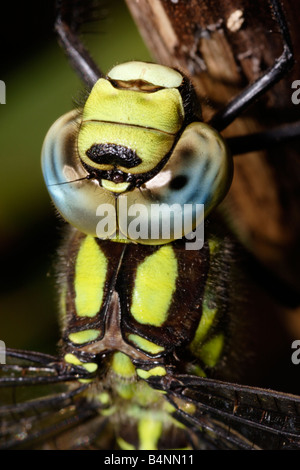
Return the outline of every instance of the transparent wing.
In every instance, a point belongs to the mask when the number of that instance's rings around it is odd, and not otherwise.
[[[21,448],[63,448],[67,449],[88,446],[94,434],[99,433],[104,423],[92,405],[86,397],[86,391],[89,384],[83,384],[78,380],[87,378],[86,372],[78,367],[67,367],[59,358],[44,354],[27,351],[7,350],[6,355],[7,364],[0,366],[0,449]]]
[[[169,400],[176,409],[174,416],[193,431],[198,438],[208,443],[209,448],[238,449],[262,449],[266,450],[285,449],[300,449],[300,397],[270,390],[234,384],[215,380],[184,375],[176,375],[152,378],[149,382],[153,387],[166,391]]]

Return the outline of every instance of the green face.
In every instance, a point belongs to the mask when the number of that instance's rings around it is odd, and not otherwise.
[[[121,89],[116,87],[121,83],[116,80],[113,85],[110,80],[100,79],[94,87],[87,101],[83,111],[82,122],[78,137],[78,147],[79,155],[83,163],[101,172],[113,181],[118,182],[118,178],[122,177],[126,181],[129,175],[135,175],[147,180],[147,173],[152,172],[161,162],[172,148],[176,137],[182,126],[184,118],[184,111],[182,103],[182,98],[178,90],[174,88],[143,91],[132,90],[132,88]],[[114,145],[116,153],[108,154],[110,145]],[[157,109],[163,109],[162,113],[157,113]],[[121,157],[123,151],[125,156]]]
[[[44,177],[52,199],[63,218],[84,233],[101,238],[125,238],[145,244],[163,244],[182,237],[196,228],[204,219],[197,206],[204,205],[205,216],[222,200],[230,185],[232,174],[232,160],[220,135],[207,125],[197,120],[196,104],[187,98],[193,96],[192,87],[187,78],[177,71],[160,65],[137,62],[130,62],[114,67],[105,78],[99,79],[94,86],[81,113],[73,112],[67,114],[54,123],[45,140],[42,157]],[[151,224],[151,209],[154,204],[167,208],[177,205],[177,216],[181,226],[170,233],[169,237],[153,237],[148,229]],[[129,215],[138,205],[144,208],[140,220],[147,234],[134,239],[129,229],[131,220],[123,220],[125,202]],[[116,212],[115,225],[107,230],[98,226],[97,209],[110,204]],[[189,205],[191,216],[190,223],[185,226],[181,213]],[[170,216],[163,209],[159,222]]]

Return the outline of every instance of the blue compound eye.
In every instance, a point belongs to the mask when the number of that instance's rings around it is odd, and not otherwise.
[[[187,204],[204,204],[205,217],[220,203],[226,194],[230,186],[232,179],[233,169],[232,158],[223,139],[216,131],[206,124],[201,122],[195,122],[187,126],[176,145],[168,162],[161,172],[145,185],[160,201],[169,204],[178,203],[182,205]]]

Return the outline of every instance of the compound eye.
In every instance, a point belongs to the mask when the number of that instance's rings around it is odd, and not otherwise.
[[[233,168],[232,158],[222,137],[213,129],[207,124],[200,122],[196,122],[187,126],[174,149],[169,161],[161,172],[146,184],[146,187],[162,202],[170,204],[179,203],[182,205],[187,204],[204,204],[204,212],[206,216],[220,203],[225,196],[230,186],[232,180]]]
[[[78,129],[80,124],[80,118],[77,111],[71,111],[58,119],[51,127],[48,132],[44,141],[42,152],[42,169],[46,185],[51,198],[57,209],[63,218],[72,225],[84,233],[96,236],[97,219],[96,214],[98,206],[104,204],[115,206],[115,201],[114,195],[110,192],[102,189],[97,180],[91,179],[88,173],[82,165],[78,155],[77,144]],[[106,238],[113,234],[106,233]]]
[[[233,163],[225,143],[220,135],[208,125],[200,122],[195,122],[186,127],[175,147],[169,160],[162,171],[140,188],[140,193],[136,190],[126,196],[128,207],[136,206],[140,212],[139,220],[142,226],[147,228],[144,232],[151,235],[137,242],[145,244],[163,244],[186,236],[202,223],[204,218],[220,203],[226,194],[231,184]],[[131,218],[127,219],[127,227],[122,221],[121,215],[124,211],[120,211],[120,226],[123,233],[129,233],[129,238],[133,239],[130,235]],[[124,196],[120,195],[119,201],[122,202]],[[169,234],[165,229],[171,227]],[[158,212],[152,210],[156,207]],[[147,206],[147,211],[142,209]]]

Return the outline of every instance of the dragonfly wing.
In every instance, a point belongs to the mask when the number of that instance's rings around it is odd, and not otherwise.
[[[1,365],[0,370],[0,449],[14,448],[35,447],[46,440],[64,434],[71,436],[70,429],[79,427],[81,423],[99,416],[85,396],[88,383],[82,384],[78,379],[87,377],[86,371],[76,367],[66,367],[59,358],[44,354],[27,351],[8,350],[6,355],[7,364]],[[51,444],[52,448],[66,445],[67,449],[69,440],[66,436],[65,440],[60,439],[60,444]],[[72,441],[74,446],[86,443],[83,432],[81,442],[78,438]],[[95,427],[103,424],[96,422]]]
[[[152,379],[152,386],[159,388],[167,392],[168,398],[176,409],[175,416],[181,421],[196,429],[199,435],[209,442],[215,443],[222,448],[247,449],[300,449],[300,397],[271,390],[234,384],[211,379],[181,375]]]

